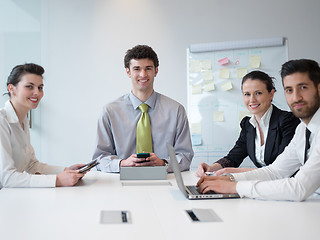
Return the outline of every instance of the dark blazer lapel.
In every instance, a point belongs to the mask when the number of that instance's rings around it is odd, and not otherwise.
[[[255,143],[256,129],[251,125],[249,121],[248,120],[247,139],[247,148],[248,154],[251,159],[255,164],[257,163],[255,153]]]
[[[268,133],[266,141],[265,152],[264,160],[266,164],[266,165],[270,164],[271,155],[274,148],[274,145],[276,141],[277,133],[277,129],[278,119],[279,115],[281,112],[278,108],[273,105],[273,111],[271,115],[269,126]]]

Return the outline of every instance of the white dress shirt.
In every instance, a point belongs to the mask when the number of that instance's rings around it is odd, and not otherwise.
[[[301,201],[306,199],[315,192],[320,193],[319,189],[320,185],[320,109],[318,109],[307,126],[303,121],[298,126],[295,134],[291,142],[285,149],[283,153],[278,156],[274,163],[268,166],[255,170],[249,172],[232,174],[237,182],[238,181],[236,188],[241,197],[245,197],[272,200],[286,200]],[[304,163],[305,139],[305,134],[306,126],[311,131],[310,142],[310,148],[308,152],[308,157],[306,163]],[[294,177],[290,177],[299,169],[300,169]]]
[[[5,104],[4,108],[0,109],[0,188],[5,187],[55,187],[56,181],[56,174],[62,172],[65,168],[52,166],[40,162],[35,158],[34,150],[30,143],[29,126],[29,122],[27,118],[24,119],[24,129],[22,129],[15,111],[9,100]],[[42,174],[40,175],[33,175],[38,172]],[[43,174],[53,174],[51,175],[42,175]]]
[[[106,172],[119,172],[119,165],[121,160],[126,159],[136,152],[136,126],[141,114],[140,110],[138,107],[142,102],[131,92],[106,105],[103,109],[103,112],[98,122],[96,150],[93,155],[93,159],[97,159],[100,163],[96,169]],[[171,144],[175,149],[179,166],[181,171],[189,170],[193,154],[189,126],[186,113],[182,105],[175,101],[165,96],[154,91],[150,98],[145,102],[149,107],[148,112],[150,120],[152,138],[153,152],[161,159],[165,159],[170,163],[169,156],[166,147],[166,143]],[[168,167],[168,172],[172,172],[171,163]]]
[[[272,113],[273,109],[273,105],[271,103],[271,105],[262,117],[260,121],[260,127],[263,133],[264,141],[264,143],[265,144],[261,145],[261,137],[259,129],[257,120],[256,120],[255,116],[252,116],[249,121],[254,128],[256,129],[255,146],[255,156],[258,163],[262,166],[266,166],[265,161],[264,162],[266,140],[267,138],[270,120]]]

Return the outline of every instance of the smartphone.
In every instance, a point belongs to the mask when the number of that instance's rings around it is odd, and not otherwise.
[[[137,158],[146,158],[150,157],[150,153],[137,153]]]
[[[83,173],[98,165],[100,163],[96,160],[94,160],[84,166],[78,169],[79,171],[79,173]]]
[[[150,157],[150,153],[137,153],[137,158],[145,158],[143,159]],[[149,162],[146,160],[142,160],[142,161],[137,162],[140,163]]]

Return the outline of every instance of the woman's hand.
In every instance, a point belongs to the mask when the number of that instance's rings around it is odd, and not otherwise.
[[[66,169],[66,170],[62,172],[56,176],[56,187],[61,187],[74,186],[79,180],[80,179],[86,174],[82,173],[78,173],[80,172],[78,170],[74,170]]]

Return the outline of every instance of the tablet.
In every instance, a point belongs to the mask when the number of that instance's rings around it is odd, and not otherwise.
[[[100,163],[96,160],[94,160],[84,166],[78,169],[79,171],[79,173],[83,173],[98,165]]]

